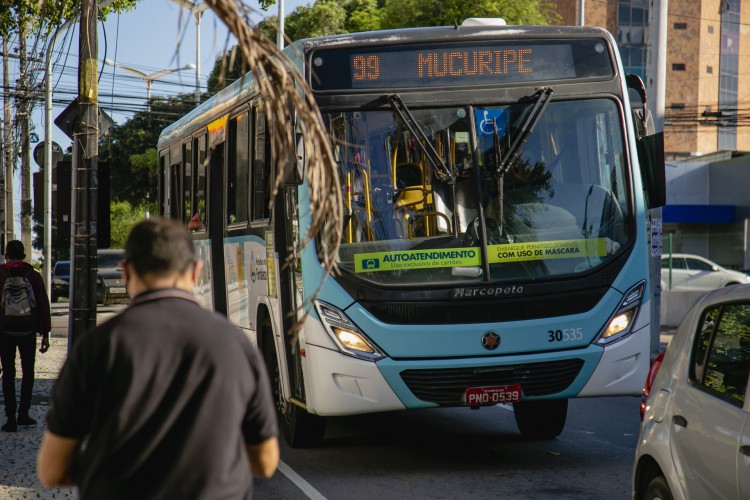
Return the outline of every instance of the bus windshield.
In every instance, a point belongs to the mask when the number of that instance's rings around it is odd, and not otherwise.
[[[609,99],[552,101],[534,121],[533,130],[523,130],[534,101],[495,106],[407,109],[408,119],[395,107],[389,110],[332,112],[323,114],[333,142],[344,194],[345,226],[339,257],[339,267],[361,278],[380,284],[408,285],[551,277],[586,272],[607,262],[614,255],[626,249],[633,234],[629,178],[624,154],[622,120],[617,103]],[[519,134],[528,133],[515,152],[507,154]]]

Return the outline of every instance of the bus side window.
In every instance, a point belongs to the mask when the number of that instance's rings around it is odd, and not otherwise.
[[[230,120],[228,130],[228,147],[227,196],[227,211],[225,223],[229,225],[246,222],[248,218],[249,151],[248,136],[248,113],[245,112]]]
[[[193,187],[193,183],[192,179],[193,175],[193,166],[192,143],[189,141],[183,143],[183,207],[182,218],[183,222],[189,221],[193,215],[193,195],[192,191]]]
[[[208,158],[207,155],[207,142],[205,134],[194,139],[194,146],[193,150],[196,168],[194,179],[195,189],[194,187],[195,197],[195,201],[194,214],[201,223],[205,224],[207,220],[207,212],[206,193],[207,183],[206,175]]]
[[[253,108],[254,120],[254,135],[252,187],[253,194],[252,198],[253,208],[253,220],[264,220],[270,217],[269,205],[272,187],[271,184],[271,174],[270,141],[268,140],[265,114],[259,104]]]
[[[167,214],[167,200],[168,198],[167,193],[166,178],[169,150],[164,150],[159,157],[158,178],[158,200],[157,204],[158,208],[162,214]]]
[[[171,165],[170,170],[169,204],[169,216],[172,218],[180,218],[182,213],[181,204],[181,176],[180,178],[181,170],[180,162],[175,164]]]

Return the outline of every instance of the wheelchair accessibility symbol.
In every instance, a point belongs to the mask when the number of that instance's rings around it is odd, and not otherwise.
[[[505,115],[502,109],[477,109],[476,119],[477,121],[477,130],[480,135],[494,135],[496,125],[498,135],[501,136],[505,135],[506,121]]]

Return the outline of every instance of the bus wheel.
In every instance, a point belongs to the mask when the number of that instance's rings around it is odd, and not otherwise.
[[[285,440],[290,447],[297,448],[313,447],[322,444],[324,436],[326,420],[322,417],[308,413],[306,410],[286,400],[283,396],[279,366],[276,356],[272,334],[268,333],[264,335],[263,350],[264,359],[268,371],[280,426]]]
[[[529,439],[552,439],[558,436],[562,432],[566,420],[568,403],[568,399],[558,399],[556,400],[537,400],[517,402],[513,404],[515,419],[522,436]]]

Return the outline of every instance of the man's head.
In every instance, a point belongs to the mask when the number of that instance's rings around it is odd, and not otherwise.
[[[25,250],[24,246],[22,242],[18,240],[12,240],[7,243],[5,250],[5,258],[8,260],[23,260],[25,257]]]
[[[175,281],[171,286],[180,286],[184,288],[190,283],[176,281],[188,277],[193,280],[196,269],[196,258],[193,242],[187,230],[178,221],[159,217],[144,220],[136,225],[132,230],[126,243],[124,259],[126,267],[126,278],[128,282],[137,281],[148,289],[162,287],[166,282]],[[137,294],[140,290],[132,290]]]

